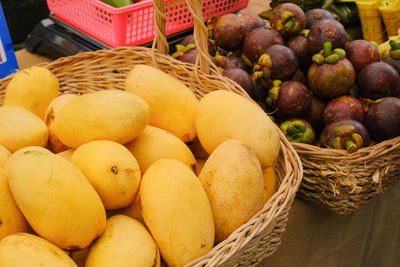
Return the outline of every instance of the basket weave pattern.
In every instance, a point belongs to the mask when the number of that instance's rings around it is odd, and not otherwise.
[[[363,206],[392,185],[400,180],[400,137],[382,142],[369,147],[363,148],[354,153],[349,153],[343,150],[329,149],[304,144],[294,143],[292,144],[296,151],[299,155],[303,164],[304,176],[297,195],[304,199],[308,200],[328,209],[338,214],[349,214]]]
[[[206,39],[202,39],[207,33],[203,23],[198,3],[187,2],[197,23],[195,23],[195,38],[200,50],[199,66],[181,62],[174,59],[166,53],[168,50],[165,38],[165,22],[166,18],[163,14],[163,0],[155,0],[155,13],[158,33],[152,48],[138,47],[123,47],[110,50],[102,50],[82,53],[69,57],[61,58],[50,63],[39,64],[49,69],[56,75],[60,83],[60,93],[84,94],[89,92],[98,90],[117,89],[124,90],[125,77],[135,64],[147,64],[158,68],[176,78],[189,87],[199,99],[210,91],[222,89],[232,91],[250,99],[246,92],[234,82],[223,77],[218,69],[208,64],[205,54]],[[188,264],[187,266],[250,266],[255,265],[278,248],[281,242],[281,237],[285,230],[289,211],[301,182],[303,172],[300,160],[296,152],[277,126],[280,136],[281,148],[277,160],[273,166],[278,180],[278,190],[267,202],[261,210],[246,223],[240,227],[225,240],[215,246],[210,252]],[[6,87],[11,77],[0,80],[0,103],[2,104]],[[204,27],[199,31],[199,27]]]

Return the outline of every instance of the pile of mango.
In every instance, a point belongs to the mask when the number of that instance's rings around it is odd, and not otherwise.
[[[160,70],[147,65],[134,65],[125,78],[125,90],[112,90],[88,91],[84,94],[74,94],[61,91],[58,78],[47,68],[36,66],[20,71],[8,83],[0,113],[0,266],[159,266],[163,263],[169,266],[182,266],[207,253],[217,244],[224,240],[265,206],[279,185],[273,167],[277,160],[281,144],[277,127],[257,104],[235,93],[223,90],[212,91],[199,100],[183,82]]]

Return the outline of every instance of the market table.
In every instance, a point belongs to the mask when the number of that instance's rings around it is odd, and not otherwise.
[[[332,266],[371,267],[379,266],[390,267],[400,266],[400,184],[397,184],[362,208],[350,215],[338,215],[296,197],[290,213],[286,232],[284,233],[281,246],[274,254],[263,260],[259,267],[270,266],[321,266],[328,267]],[[33,54],[23,49],[16,52],[17,59],[21,69],[42,62],[52,60],[48,58]],[[250,0],[248,7],[240,12],[244,13],[257,13],[268,8],[268,1]]]

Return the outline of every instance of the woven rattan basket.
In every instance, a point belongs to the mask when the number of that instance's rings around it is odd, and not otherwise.
[[[61,93],[83,94],[91,91],[113,89],[124,89],[124,79],[131,68],[136,64],[147,64],[152,65],[175,77],[188,86],[200,98],[208,92],[220,89],[233,91],[249,99],[245,91],[235,83],[224,78],[216,68],[207,64],[208,60],[199,60],[200,66],[188,64],[176,60],[167,54],[168,46],[165,37],[165,17],[162,12],[163,0],[158,0],[155,4],[156,21],[158,25],[158,32],[153,48],[137,47],[128,48],[124,47],[111,50],[102,50],[82,53],[69,57],[61,58],[50,63],[39,64],[49,69],[59,78]],[[268,201],[263,208],[246,223],[239,228],[225,240],[217,245],[207,254],[191,262],[186,266],[251,266],[257,264],[264,258],[273,253],[279,247],[286,225],[289,211],[301,181],[302,175],[302,169],[299,157],[283,134],[279,130],[281,138],[281,148],[280,153],[274,165],[279,187],[277,191]],[[201,14],[196,10],[201,10],[199,1],[186,1],[196,22],[195,31],[196,41],[199,45],[200,54],[205,54],[207,30],[204,26]],[[0,101],[3,101],[6,86],[11,77],[0,80]]]
[[[360,149],[354,153],[348,153],[347,151],[334,149],[322,148],[310,145],[297,143],[292,144],[299,155],[303,164],[304,176],[297,195],[302,198],[318,204],[338,214],[349,214],[358,209],[373,199],[392,185],[400,180],[400,136],[365,148]]]

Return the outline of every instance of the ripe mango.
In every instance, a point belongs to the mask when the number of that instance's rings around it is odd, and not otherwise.
[[[125,90],[141,97],[149,104],[151,111],[150,125],[169,131],[186,143],[192,140],[196,137],[196,131],[194,121],[194,116],[195,110],[198,104],[198,101],[195,95],[185,84],[168,74],[156,68],[146,65],[140,64],[134,66],[127,75],[125,82]]]
[[[262,201],[263,205],[267,202],[270,197],[277,191],[277,181],[275,172],[273,168],[271,167],[268,168],[264,169],[263,170],[264,184],[263,199]]]
[[[0,240],[8,235],[20,232],[26,232],[28,229],[28,223],[22,214],[14,200],[9,187],[6,174],[3,169],[0,169],[0,230]]]
[[[147,226],[160,250],[161,256],[169,266],[183,266],[193,260],[207,253],[213,246],[215,233],[211,207],[206,194],[199,180],[186,164],[174,159],[160,159],[151,165],[144,174],[140,188],[140,201],[144,220]]]
[[[57,153],[57,155],[61,156],[66,159],[69,160],[71,159],[72,155],[75,150],[73,149],[69,149],[65,150],[61,152]]]
[[[1,144],[0,147],[0,167],[4,167],[4,165],[7,160],[11,155],[11,152],[3,146]]]
[[[3,106],[11,105],[15,105],[23,107],[30,111],[41,119],[43,120],[47,107],[52,100],[58,96],[59,88],[59,82],[56,76],[49,70],[43,67],[37,66],[33,66],[18,72],[10,81],[6,88]]]
[[[131,93],[116,89],[114,90],[106,90],[93,92],[78,96],[67,103],[60,109],[54,120],[54,134],[67,146],[74,149],[87,142],[97,140],[109,140],[124,144],[130,141],[142,132],[149,122],[150,116],[150,111],[149,107],[143,99]]]
[[[150,165],[159,159],[164,158],[170,158],[179,160],[186,164],[195,172],[196,170],[196,160],[189,148],[182,140],[165,130],[148,125],[140,135],[126,145],[130,152],[134,155],[138,162],[142,173],[144,173]]]
[[[73,250],[85,248],[98,236],[104,231],[106,223],[106,216],[104,207],[99,196],[87,179],[73,164],[60,156],[48,152],[32,149],[16,155],[8,165],[8,180],[12,194],[20,210],[36,233],[61,248],[68,250]]]
[[[62,250],[50,242],[44,239],[34,235],[26,233],[16,233],[8,236],[0,241],[0,266],[26,266],[35,267],[46,266],[69,267],[75,267],[77,266],[69,256]]]
[[[160,256],[158,248],[152,237],[143,224],[125,215],[116,215],[111,217],[107,221],[107,226],[103,234],[90,246],[88,255],[86,260],[85,267],[102,267],[113,266],[136,267],[160,267]]]
[[[127,148],[120,144],[112,141],[104,140],[97,140],[83,144],[74,151],[70,160],[74,165],[78,167],[93,186],[99,195],[106,209],[119,209],[130,205],[133,201],[138,191],[141,178],[141,172],[137,161]]]
[[[58,113],[61,108],[67,103],[74,98],[78,96],[77,95],[71,94],[63,94],[53,99],[50,103],[46,111],[44,119],[49,131],[49,144],[51,148],[52,152],[57,153],[61,152],[70,148],[65,145],[66,144],[63,144],[55,134],[54,129],[54,119],[55,117]]]
[[[227,140],[218,146],[211,154],[207,160],[200,173],[199,178],[206,192],[211,204],[215,224],[216,242],[220,242],[225,239],[235,230],[240,226],[245,223],[257,212],[262,208],[262,203],[264,184],[263,175],[260,163],[253,149],[241,141],[235,140]]]
[[[272,166],[279,153],[280,147],[280,141],[278,129],[271,120],[258,105],[243,97],[235,93],[224,90],[217,90],[209,93],[200,100],[196,113],[195,120],[198,137],[201,144],[209,154],[220,144],[229,139],[234,139],[241,140],[252,148],[260,161],[262,168],[266,168]]]
[[[17,106],[0,106],[0,143],[12,153],[24,147],[31,146],[40,146],[44,147],[46,145],[48,138],[48,130],[44,122],[37,116],[23,107]]]

